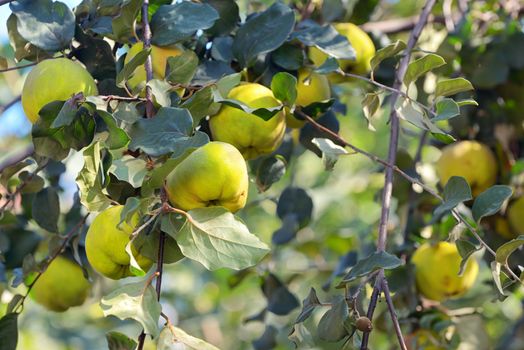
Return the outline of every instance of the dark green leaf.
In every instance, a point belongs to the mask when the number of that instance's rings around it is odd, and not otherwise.
[[[109,350],[133,350],[136,348],[137,344],[135,341],[124,334],[114,331],[106,333],[106,338],[108,345]]]
[[[159,156],[199,144],[208,139],[207,135],[200,131],[193,132],[193,121],[189,112],[187,109],[175,108],[168,107],[166,108],[160,108],[154,119],[141,119],[130,128],[129,133],[131,140],[129,148],[133,150],[139,149],[152,156]]]
[[[346,283],[367,275],[371,273],[380,269],[393,269],[401,265],[402,265],[402,260],[395,256],[383,251],[378,251],[380,252],[375,252],[363,259],[358,261],[356,264],[344,278],[343,277],[342,283]]]
[[[270,274],[265,278],[263,279],[262,290],[264,294],[267,299],[267,310],[277,315],[285,315],[289,314],[292,310],[299,306],[299,302],[295,296],[289,291],[285,284],[283,284],[274,274]]]
[[[297,79],[292,75],[286,72],[279,72],[273,76],[271,83],[271,89],[275,97],[276,98],[281,101],[285,104],[289,106],[293,105],[296,99],[297,95],[297,88],[296,90],[297,83]]]
[[[191,37],[199,30],[211,28],[219,17],[218,12],[211,6],[206,4],[196,3],[188,1],[184,1],[173,5],[162,5],[152,17],[151,21],[152,41],[155,45],[164,46],[171,45]]]
[[[330,73],[335,72],[340,68],[338,61],[334,58],[332,57],[328,57],[320,66],[314,69],[314,71],[320,74],[326,74]]]
[[[347,321],[349,317],[348,307],[343,297],[338,296],[332,304],[332,306],[321,318],[318,325],[318,335],[320,339],[331,342],[336,342],[348,336],[348,331],[344,325]]]
[[[16,1],[10,3],[10,8],[16,16],[18,20],[17,27],[20,34],[23,38],[32,44],[46,51],[58,51],[68,47],[74,35],[75,29],[75,17],[72,11],[63,3],[59,1],[54,2],[51,0],[39,0],[37,1]]]
[[[475,200],[473,204],[472,211],[473,217],[478,223],[484,217],[492,215],[498,212],[502,206],[505,201],[511,196],[513,192],[511,187],[502,185],[495,185],[480,194]]]
[[[255,115],[265,120],[269,120],[283,109],[283,105],[278,106],[269,108],[259,107],[261,108],[251,108],[240,101],[232,99],[223,98],[218,89],[213,89],[213,94],[214,102],[224,104],[235,108],[240,109],[249,114]]]
[[[272,156],[265,159],[261,162],[257,169],[257,178],[256,180],[257,186],[260,192],[264,192],[270,188],[272,184],[280,180],[285,173],[286,169],[286,161],[282,156],[276,155],[277,156]]]
[[[310,221],[313,209],[313,202],[311,198],[304,189],[296,187],[288,187],[281,193],[277,207],[277,216],[282,219],[289,214],[295,214],[300,225],[300,227],[306,226]]]
[[[346,37],[339,34],[337,30],[331,25],[321,26],[311,21],[305,28],[301,28],[293,33],[290,37],[300,41],[307,46],[314,46],[316,47],[328,55],[337,59],[344,59],[355,60],[355,51]]]
[[[452,176],[448,181],[445,186],[444,191],[444,199],[443,203],[436,208],[434,212],[435,216],[439,216],[448,211],[454,209],[457,205],[461,203],[472,199],[472,194],[469,185],[466,180],[462,177],[456,176]]]
[[[212,87],[209,86],[199,90],[195,93],[188,99],[184,101],[180,107],[188,109],[193,119],[193,125],[197,126],[203,118],[210,114],[210,109],[213,103]]]
[[[16,350],[18,341],[18,326],[17,324],[18,314],[14,313],[10,313],[0,318],[0,350]]]
[[[309,293],[307,297],[303,300],[302,305],[302,309],[300,313],[295,321],[295,323],[299,323],[303,322],[310,317],[312,313],[316,307],[321,306],[321,304],[317,296],[316,292],[314,288],[311,288]]]
[[[128,0],[124,2],[119,15],[112,19],[112,30],[114,38],[118,41],[123,42],[129,42],[133,35],[136,18],[139,12],[143,1],[141,0]]]
[[[219,13],[219,17],[211,28],[207,29],[206,32],[213,36],[221,36],[229,34],[230,32],[234,30],[240,21],[239,12],[238,6],[234,0],[206,0],[203,2],[210,5]]]
[[[125,64],[121,71],[117,74],[116,81],[116,85],[119,87],[125,87],[125,82],[133,76],[135,70],[140,66],[144,65],[151,51],[150,47],[149,49],[145,49],[136,54],[127,64]]]
[[[126,132],[122,129],[118,127],[114,118],[111,114],[105,111],[99,110],[98,109],[97,113],[103,120],[106,125],[109,134],[106,140],[106,144],[109,149],[118,149],[126,146],[130,139]]]
[[[55,189],[51,187],[47,187],[35,195],[32,204],[32,216],[39,226],[50,232],[58,233],[58,228],[57,224],[60,213],[60,206],[58,194]]]
[[[233,43],[233,39],[230,35],[226,37],[218,37],[213,39],[211,50],[211,56],[216,60],[225,62],[230,63],[233,59],[232,47]]]
[[[198,58],[195,53],[191,50],[185,50],[181,55],[174,57],[169,57],[167,61],[168,65],[168,70],[166,76],[166,80],[171,83],[176,84],[188,84],[192,79],[197,69],[199,63]]]
[[[280,2],[276,2],[265,11],[249,18],[238,30],[233,45],[233,53],[242,67],[248,67],[254,64],[255,60],[258,55],[272,51],[278,48],[285,42],[292,30],[295,23],[295,16],[293,11],[287,6]]]
[[[297,70],[303,66],[305,56],[303,50],[297,46],[286,43],[271,53],[271,58],[274,63],[280,67],[287,70]]]

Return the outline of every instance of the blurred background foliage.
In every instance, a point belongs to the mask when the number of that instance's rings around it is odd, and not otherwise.
[[[254,184],[250,187],[249,202],[240,215],[252,231],[270,245],[273,233],[283,225],[276,215],[276,203],[282,190],[291,185],[305,189],[314,202],[312,219],[288,244],[272,245],[272,254],[257,267],[239,272],[223,269],[212,272],[189,260],[165,267],[161,304],[164,312],[184,330],[224,349],[268,349],[274,335],[276,349],[293,349],[293,344],[288,338],[292,323],[300,311],[299,302],[307,296],[311,287],[315,288],[320,300],[328,302],[342,292],[334,288],[340,274],[349,266],[374,251],[380,210],[380,193],[383,183],[383,168],[359,155],[349,155],[341,158],[332,172],[326,172],[319,157],[301,146],[299,131],[288,132],[283,146],[292,152],[286,175],[267,192],[259,195]],[[476,86],[475,98],[480,106],[463,109],[461,117],[453,119],[449,126],[457,139],[475,138],[496,149],[501,168],[498,182],[514,185],[516,198],[521,194],[524,177],[524,39],[521,4],[516,1],[473,1],[469,13],[453,28],[446,28],[445,20],[436,20],[426,27],[418,48],[442,55],[448,63],[435,74],[463,74]],[[519,289],[501,299],[493,285],[489,266],[482,262],[480,276],[475,285],[465,296],[434,307],[421,308],[416,299],[412,272],[409,265],[395,270],[388,276],[402,324],[411,338],[423,335],[451,348],[468,349],[524,349],[523,290]],[[98,300],[116,287],[117,282],[109,281],[92,274],[96,288],[87,303],[62,314],[48,312],[34,302],[27,303],[19,319],[20,349],[102,349],[107,346],[102,334],[115,329],[132,337],[140,332],[139,324],[103,317]],[[442,240],[447,238],[454,226],[452,218],[433,218],[432,211],[437,202],[401,179],[396,179],[388,240],[392,252],[409,255],[414,245],[427,239]],[[341,135],[354,144],[382,158],[386,156],[389,131],[386,107],[371,122],[377,131],[370,131],[361,106],[362,95],[372,87],[355,81],[335,88],[342,105],[338,114]],[[326,21],[352,21],[372,30],[372,22],[394,19],[408,19],[419,14],[424,1],[414,0],[395,1],[317,0]],[[404,125],[398,165],[413,175],[413,160],[420,151],[416,169],[427,184],[437,186],[437,180],[433,165],[440,154],[441,143],[433,138],[419,151],[420,130]],[[61,211],[68,214],[60,224],[61,232],[79,220],[80,212],[73,206],[76,189],[74,178],[82,163],[81,157],[72,155],[65,162],[65,169],[57,163],[45,169],[48,178],[60,183]],[[0,116],[0,161],[28,146],[30,142],[30,127],[18,103]],[[33,248],[46,234],[27,218],[27,231],[14,233],[8,231],[10,216],[7,212],[0,220],[0,247],[11,254],[10,261],[18,267],[25,252]],[[286,285],[297,306],[288,315],[280,316],[273,312],[263,312],[268,303],[261,284],[275,277]],[[370,345],[370,349],[394,349],[392,326],[384,304],[379,302]],[[27,69],[0,74],[0,104],[4,105],[20,94]],[[509,238],[496,222],[502,214],[485,223],[485,240],[496,248]],[[409,29],[387,34],[371,30],[377,48],[399,39],[407,40]],[[387,60],[375,75],[376,80],[388,85],[393,82],[394,60]],[[435,89],[436,75],[431,73],[416,86],[419,100]],[[242,15],[262,9],[274,1],[238,1]],[[6,281],[0,281],[1,298],[0,315],[16,290],[7,287]],[[14,57],[3,27],[0,56]],[[317,324],[324,311],[320,307],[304,325]],[[339,349],[341,344],[318,343],[319,349]],[[1,19],[8,17],[9,8],[0,6]],[[443,18],[442,5],[434,10],[435,18]],[[514,256],[514,264],[523,262],[521,253]],[[277,310],[286,306],[270,298]],[[79,1],[68,1],[69,6],[76,6]],[[301,133],[314,132],[305,127]]]

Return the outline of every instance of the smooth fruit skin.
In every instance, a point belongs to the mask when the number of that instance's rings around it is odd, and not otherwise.
[[[415,272],[416,284],[419,291],[426,298],[437,301],[441,301],[448,298],[462,295],[471,288],[477,277],[479,269],[476,259],[470,258],[467,263],[464,272],[462,276],[458,276],[460,265],[462,259],[455,245],[447,242],[440,242],[434,245],[427,243],[423,244],[416,250],[412,258],[412,262],[416,268]]]
[[[477,196],[495,183],[497,175],[497,164],[496,159],[489,147],[476,141],[461,141],[447,146],[442,149],[442,153],[436,164],[436,172],[443,187],[452,176],[460,176],[465,178],[471,187],[473,196]]]
[[[255,115],[247,113],[239,109],[229,106],[223,105],[218,113],[210,118],[209,123],[212,136],[215,141],[220,141],[229,143],[236,147],[242,154],[245,159],[252,159],[264,154],[268,154],[276,150],[281,143],[285,132],[285,114],[283,110],[279,112],[267,121]],[[258,108],[263,107],[268,108],[275,107],[280,105],[279,101],[274,97],[272,91],[265,86],[255,83],[246,83],[233,88],[228,95],[228,99],[234,99],[242,102],[252,108]]]
[[[248,173],[244,158],[235,147],[227,143],[214,141],[198,148],[179,164],[175,168],[166,179],[166,188],[170,203],[180,209],[188,211],[197,208],[213,206],[222,206],[234,213],[245,206],[248,192]]]
[[[297,97],[295,103],[296,105],[304,107],[316,102],[324,101],[331,98],[331,92],[328,78],[325,75],[319,74],[310,70],[302,68],[298,71],[297,84]],[[288,127],[293,128],[299,128],[303,126],[305,122],[294,117],[291,112],[286,111],[286,122]]]
[[[507,211],[508,220],[512,230],[517,235],[524,235],[524,196],[522,196],[512,203],[510,205]]]
[[[33,124],[38,120],[40,109],[50,102],[58,100],[64,101],[70,98],[75,94],[81,92],[86,96],[97,95],[98,92],[96,84],[90,73],[78,63],[65,58],[59,58],[55,59],[47,59],[37,64],[28,75],[24,83],[21,98],[22,106],[27,117]]]
[[[367,74],[371,69],[370,60],[375,54],[375,47],[371,39],[366,32],[365,32],[356,25],[351,23],[337,23],[332,25],[340,34],[346,37],[351,44],[355,52],[356,60],[338,60],[340,68],[344,71],[349,71],[356,74]],[[328,56],[316,47],[311,47],[309,51],[309,57],[316,66],[320,66],[326,60]],[[345,81],[343,77],[335,73],[329,74],[329,80],[333,83],[339,83]]]
[[[35,301],[51,311],[60,312],[64,312],[70,307],[82,305],[88,296],[91,286],[89,282],[85,278],[81,267],[74,262],[64,257],[59,255],[51,262],[45,271],[36,282],[31,292],[31,296]]]
[[[153,79],[164,79],[167,65],[167,59],[172,56],[175,57],[180,55],[184,52],[179,48],[175,46],[166,47],[162,47],[151,45],[151,56],[153,72]],[[146,80],[146,73],[145,68],[142,64],[134,71],[134,75],[128,81],[129,86],[134,89],[141,84],[145,84]],[[125,58],[124,63],[126,64],[143,49],[143,42],[139,42],[131,46]]]
[[[131,220],[131,224],[123,222],[119,229],[117,226],[120,221],[120,215],[124,206],[120,205],[111,207],[101,212],[93,221],[87,233],[85,244],[87,257],[91,265],[96,271],[105,276],[115,280],[127,277],[133,275],[130,269],[130,258],[125,249],[130,240],[130,236],[133,232],[139,220],[138,215],[134,215]],[[153,264],[153,261],[139,254],[133,246],[133,254],[137,262],[142,269],[147,272]]]

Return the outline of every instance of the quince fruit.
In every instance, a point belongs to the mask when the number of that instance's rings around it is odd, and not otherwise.
[[[95,81],[86,69],[77,62],[64,58],[58,58],[43,60],[35,66],[28,75],[23,86],[21,98],[22,106],[27,117],[33,124],[38,120],[40,109],[49,103],[57,100],[64,101],[72,97],[74,94],[82,92],[86,96],[97,95],[98,91]]]
[[[262,155],[271,153],[278,148],[282,141],[285,131],[285,112],[281,111],[276,114],[270,119],[266,121],[256,115],[250,114],[231,106],[223,105],[218,113],[210,118],[209,123],[212,136],[215,141],[220,141],[229,143],[236,147],[246,159],[252,159]],[[276,107],[281,104],[273,95],[272,91],[263,85],[255,83],[246,83],[233,88],[228,95],[228,98],[240,101],[251,108],[267,108]]]
[[[342,70],[357,74],[367,74],[371,69],[370,61],[375,54],[375,46],[369,35],[356,25],[351,23],[337,23],[332,25],[339,33],[347,38],[355,52],[356,60],[338,60],[339,65]],[[316,66],[320,66],[329,56],[314,46],[309,49],[309,57]],[[346,79],[337,73],[331,73],[329,76],[329,80],[333,83],[340,83],[346,81]]]
[[[509,205],[507,212],[508,221],[513,232],[517,235],[524,235],[524,196],[522,196]]]
[[[456,245],[448,242],[440,242],[436,244],[426,243],[420,246],[415,252],[412,258],[412,263],[416,266],[415,275],[417,288],[422,295],[427,298],[432,300],[439,301],[452,297],[460,296],[470,289],[474,283],[477,277],[479,269],[476,259],[470,258],[467,263],[462,276],[458,275],[460,264],[462,259],[456,247]]]
[[[248,173],[244,159],[238,150],[230,144],[222,142],[210,142],[194,151],[179,164],[175,168],[166,179],[166,190],[170,201],[173,206],[187,211],[197,208],[213,206],[222,206],[234,213],[245,206],[248,192]]]
[[[71,307],[82,305],[88,296],[91,286],[87,279],[85,278],[81,267],[75,262],[61,255],[59,255],[52,261],[36,282],[30,293],[31,298],[49,310],[57,312],[63,312]]]
[[[130,236],[133,232],[139,221],[137,213],[131,219],[131,223],[123,222],[118,228],[117,226],[120,221],[120,217],[123,207],[122,205],[117,205],[104,210],[94,219],[87,233],[85,245],[87,257],[91,265],[96,271],[105,276],[112,279],[119,279],[134,275],[130,268],[130,258],[125,249],[130,240]],[[153,264],[152,260],[140,254],[139,249],[132,244],[132,252],[138,264],[143,270],[147,272]]]
[[[496,159],[489,147],[476,141],[461,141],[447,146],[442,149],[442,153],[436,164],[436,171],[443,187],[452,176],[460,176],[465,178],[471,187],[473,196],[476,196],[494,184],[497,176],[497,164]]]
[[[325,75],[319,74],[310,70],[302,68],[298,71],[297,84],[297,97],[295,103],[298,106],[304,107],[316,102],[319,102],[327,100],[331,98],[331,92],[328,78]],[[286,111],[286,122],[288,127],[293,128],[301,128],[305,123],[305,121],[295,118],[290,111]]]

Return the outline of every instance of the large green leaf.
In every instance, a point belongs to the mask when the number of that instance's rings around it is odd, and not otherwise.
[[[492,215],[498,212],[506,200],[511,196],[513,192],[511,187],[502,185],[495,185],[480,194],[475,200],[473,204],[472,210],[473,218],[478,222],[484,217]]]
[[[138,188],[142,186],[142,183],[145,177],[148,172],[146,165],[146,161],[140,158],[136,158],[128,155],[125,155],[121,158],[114,159],[112,164],[110,168],[109,167],[109,172],[113,174],[120,180],[125,181],[135,188]]]
[[[371,69],[373,70],[384,60],[397,54],[406,48],[406,44],[402,41],[398,40],[397,41],[386,46],[378,50],[372,58],[370,63],[371,65]]]
[[[349,313],[347,305],[343,297],[339,296],[332,304],[332,306],[321,318],[318,325],[318,334],[319,338],[330,342],[337,342],[349,335],[345,325],[349,318]]]
[[[276,2],[265,11],[249,18],[238,30],[233,43],[233,53],[242,67],[248,67],[254,64],[255,60],[258,55],[272,51],[278,48],[285,42],[292,30],[295,23],[295,16],[293,11],[287,6],[280,2]]]
[[[380,269],[393,269],[401,265],[402,265],[402,260],[395,256],[383,251],[379,251],[373,253],[367,257],[358,261],[348,274],[343,278],[342,283],[346,283],[367,275],[371,273]]]
[[[53,187],[47,187],[36,194],[32,203],[32,216],[39,226],[50,232],[58,233],[58,221],[60,214],[60,206],[58,194]]]
[[[403,81],[407,88],[413,82],[414,82],[421,76],[432,70],[441,66],[446,63],[444,59],[440,56],[435,54],[428,54],[410,63],[408,67]]]
[[[437,96],[447,96],[457,94],[457,93],[472,90],[474,89],[471,83],[467,80],[463,78],[456,78],[450,79],[442,80],[438,82],[436,87],[435,94]]]
[[[520,236],[500,246],[496,251],[496,261],[501,264],[506,264],[507,260],[512,253],[517,249],[524,245],[524,235],[520,235]]]
[[[436,208],[434,212],[435,216],[439,216],[448,211],[454,209],[457,205],[461,203],[472,199],[472,194],[469,185],[466,180],[462,177],[456,176],[452,176],[448,181],[445,186],[444,191],[444,199],[443,203]]]
[[[140,323],[144,329],[144,332],[156,338],[159,334],[158,323],[161,311],[161,307],[157,299],[157,295],[155,289],[149,284],[146,288],[143,281],[124,285],[115,290],[101,299],[101,306],[105,316],[113,315],[122,320],[127,319],[133,319]]]
[[[293,105],[296,99],[297,95],[297,79],[292,75],[286,72],[279,72],[273,76],[271,83],[271,89],[275,97],[276,98],[284,103],[289,106]]]
[[[328,55],[337,59],[346,59],[355,60],[355,52],[350,43],[345,36],[340,35],[332,25],[321,26],[313,22],[309,22],[306,26],[299,27],[291,36],[292,39],[297,39],[307,46],[312,46],[316,47]]]
[[[16,1],[10,3],[10,8],[16,16],[18,20],[17,25],[19,34],[30,43],[46,51],[57,51],[68,47],[73,38],[75,30],[75,17],[73,13],[66,4],[59,1],[54,2],[51,0],[35,0],[31,1]]]
[[[184,1],[171,5],[166,5],[160,6],[156,13],[151,18],[152,42],[157,45],[162,46],[171,45],[186,39],[192,36],[199,30],[211,28],[219,17],[218,12],[211,6],[206,4]]]
[[[174,237],[177,241],[183,254],[187,257],[199,262],[210,270],[221,268],[229,268],[238,270],[253,266],[265,256],[269,250],[266,244],[261,241],[237,218],[226,209],[222,207],[195,208],[187,213],[190,217],[183,226],[178,234]]]
[[[150,119],[141,119],[130,128],[129,133],[131,140],[129,148],[133,150],[141,149],[144,152],[152,156],[159,156],[176,151],[181,153],[181,150],[193,147],[195,145],[200,145],[207,142],[208,138],[206,134],[200,131],[193,132],[193,120],[188,110],[179,108],[166,107],[160,109],[154,118]]]

